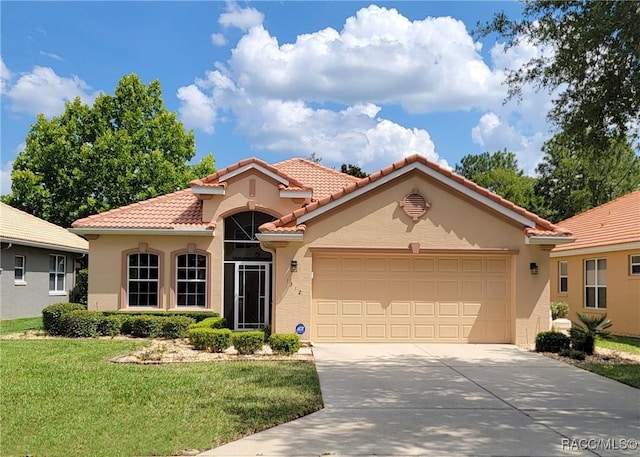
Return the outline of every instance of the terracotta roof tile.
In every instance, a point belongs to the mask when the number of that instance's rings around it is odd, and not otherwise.
[[[111,210],[76,221],[71,226],[75,228],[108,228],[131,229],[166,229],[190,227],[197,228],[206,228],[213,225],[202,221],[202,202],[188,189],[179,191]]]
[[[554,247],[553,252],[595,247],[634,242],[640,242],[640,190],[631,193],[560,222],[560,224],[570,230],[576,238],[575,244]]]
[[[278,227],[291,226],[298,218],[347,195],[358,189],[370,184],[414,162],[418,162],[459,183],[470,189],[532,221],[536,224],[535,230],[528,235],[538,235],[538,232],[562,236],[571,235],[569,231],[550,222],[505,199],[490,191],[420,155],[414,154],[396,162],[369,176],[346,184],[343,188],[323,197],[312,203],[268,224],[263,225],[264,230],[272,230]]]
[[[61,250],[72,248],[71,249],[84,252],[88,251],[88,242],[83,238],[70,232],[64,228],[48,222],[0,202],[0,238],[4,241],[19,244],[22,242],[41,245],[52,246],[59,246]]]
[[[318,200],[324,198],[352,183],[358,181],[358,178],[352,176],[324,166],[312,161],[300,158],[294,158],[272,165],[277,169],[283,173],[303,183],[308,187],[313,188],[313,199]]]

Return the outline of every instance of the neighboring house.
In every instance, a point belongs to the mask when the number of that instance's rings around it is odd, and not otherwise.
[[[222,313],[235,330],[255,329],[270,324],[274,332],[300,332],[303,339],[318,342],[341,341],[386,341],[532,343],[537,332],[549,329],[549,252],[554,245],[574,241],[568,232],[416,154],[360,180],[304,159],[293,159],[272,165],[255,158],[243,160],[195,182],[187,189],[76,221],[71,230],[90,239],[90,261],[89,308],[104,310],[204,309]]]
[[[69,301],[69,295],[75,285],[75,262],[88,254],[88,241],[62,228],[0,202],[0,259],[1,263],[0,278],[0,319],[8,319],[40,316],[43,308],[53,303]]]
[[[551,254],[551,270],[552,300],[568,302],[571,310],[570,319],[576,322],[575,312],[594,314],[607,313],[613,324],[611,331],[622,334],[640,335],[640,189],[559,223],[571,231],[576,238],[576,242],[571,245],[555,247]]]

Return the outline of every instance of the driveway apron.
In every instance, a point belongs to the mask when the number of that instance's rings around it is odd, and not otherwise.
[[[640,439],[640,390],[622,384],[511,345],[387,344],[318,344],[314,349],[325,408],[315,413],[200,454],[204,456],[330,456],[481,455],[506,456],[611,455],[638,455],[637,443]]]

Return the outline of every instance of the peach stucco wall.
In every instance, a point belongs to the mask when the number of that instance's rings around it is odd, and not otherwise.
[[[512,314],[515,318],[511,334],[514,342],[519,344],[532,343],[537,332],[549,329],[549,307],[548,250],[537,246],[526,245],[522,227],[516,227],[500,216],[495,215],[433,183],[422,175],[415,173],[388,184],[364,197],[360,197],[344,208],[334,210],[308,222],[303,244],[291,243],[285,248],[276,249],[277,267],[274,299],[277,331],[291,331],[299,321],[310,327],[310,306],[312,295],[312,248],[338,246],[368,248],[372,253],[381,248],[399,248],[408,250],[409,243],[416,242],[424,249],[474,250],[504,248],[519,251],[512,263]],[[398,202],[415,188],[419,189],[431,204],[429,212],[414,223],[399,206]],[[539,274],[534,276],[529,273],[529,262],[536,262],[539,266]],[[288,266],[293,259],[298,262],[297,272],[291,273]]]
[[[640,255],[638,250],[624,250],[582,255],[551,257],[550,262],[551,288],[551,301],[563,301],[569,303],[571,309],[570,320],[577,321],[576,312],[595,314],[601,314],[606,312],[613,324],[610,331],[621,334],[640,335],[640,275],[630,275],[630,255]],[[592,308],[584,308],[584,285],[584,262],[588,259],[607,259],[607,310],[596,310]],[[568,261],[568,292],[560,294],[559,289],[558,265],[560,261]]]

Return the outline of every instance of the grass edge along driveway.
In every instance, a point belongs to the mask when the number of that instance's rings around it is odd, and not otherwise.
[[[146,345],[149,341],[130,341],[95,339],[72,340],[68,339],[28,340],[0,340],[0,370],[2,389],[0,400],[2,439],[0,443],[0,456],[114,456],[175,455],[186,449],[205,450],[310,413],[322,407],[318,377],[313,362],[244,362],[239,361],[157,365],[135,365],[111,364],[108,359]]]

